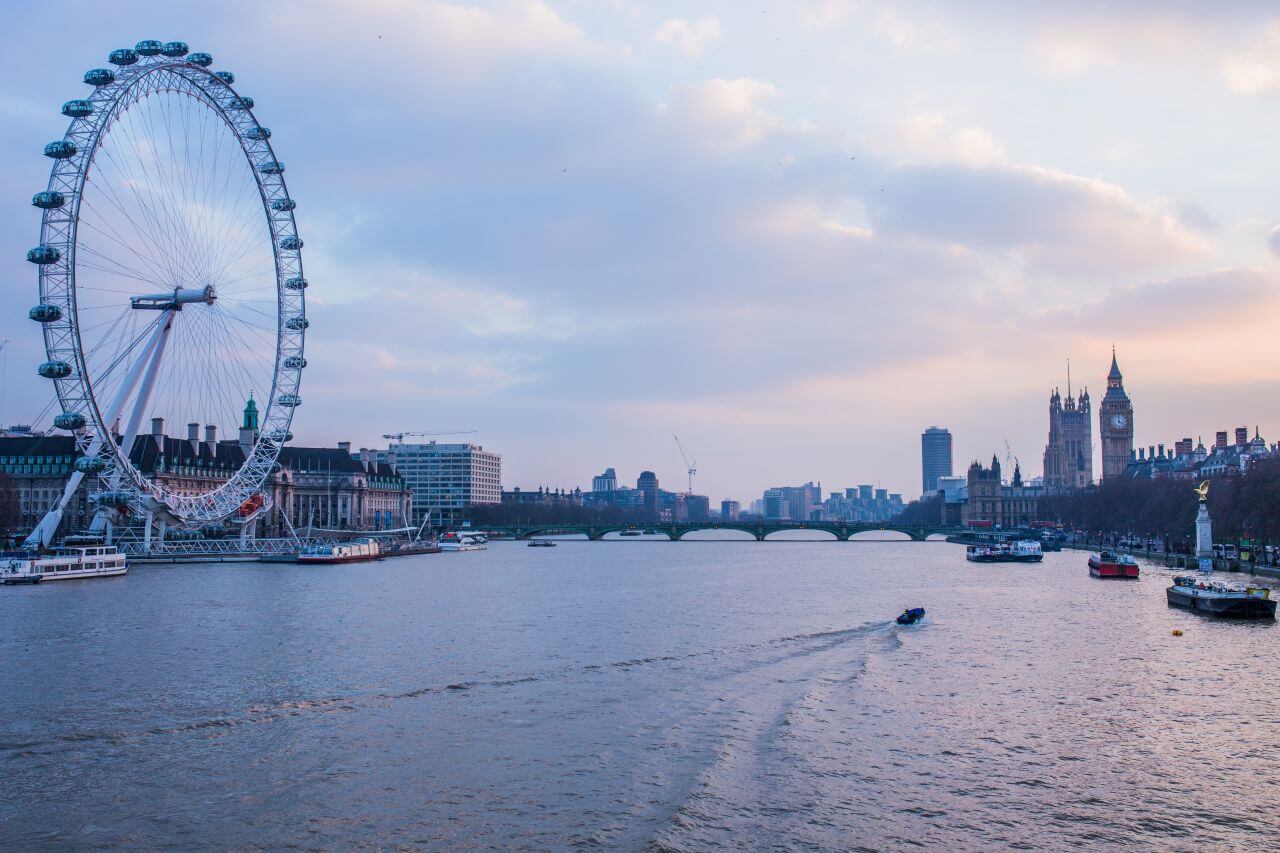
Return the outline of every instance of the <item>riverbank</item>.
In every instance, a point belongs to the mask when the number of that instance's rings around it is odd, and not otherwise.
[[[1151,562],[1155,562],[1170,568],[1199,569],[1199,560],[1192,555],[1174,554],[1145,549],[1124,548],[1119,549],[1138,558]],[[1213,568],[1214,572],[1234,572],[1272,578],[1280,578],[1280,567],[1265,566],[1246,561],[1221,558],[1213,558]],[[1113,548],[1110,544],[1105,546],[1100,543],[1076,543],[1068,541],[1061,544],[1064,549],[1089,552],[1097,552],[1104,547]]]

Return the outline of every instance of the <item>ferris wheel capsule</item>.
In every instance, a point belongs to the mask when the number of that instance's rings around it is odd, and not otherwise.
[[[82,456],[77,458],[73,466],[75,470],[82,473],[91,474],[101,473],[107,469],[107,461],[98,456]]]
[[[202,52],[194,52],[187,57],[187,61],[202,67],[206,67],[212,64],[213,59],[210,54]]]
[[[181,57],[187,55],[189,48],[185,42],[177,41],[172,41],[162,44],[161,53],[168,57]]]
[[[29,262],[39,265],[47,265],[56,263],[61,257],[60,251],[55,247],[44,244],[42,244],[27,251],[26,257]]]
[[[62,193],[55,191],[41,191],[34,195],[32,201],[33,206],[44,209],[56,209],[62,207],[65,202],[65,198]]]
[[[41,323],[49,323],[59,321],[63,315],[61,307],[57,305],[42,303],[30,309],[29,314],[29,318],[34,321]]]
[[[308,280],[304,277],[298,276],[287,279],[284,284],[286,289],[298,291],[305,290],[308,286]]]
[[[78,412],[63,412],[53,418],[53,426],[58,429],[72,431],[83,429],[87,425],[87,420],[84,415]]]
[[[67,101],[63,105],[61,111],[63,115],[74,118],[81,118],[86,117],[92,114],[94,110],[92,102],[81,99]]]
[[[120,48],[112,51],[108,57],[108,61],[118,66],[127,66],[135,64],[139,61],[139,55],[136,50],[129,48]]]
[[[62,379],[71,375],[72,371],[70,364],[62,360],[53,359],[45,362],[40,365],[37,370],[38,374],[43,377],[49,379]]]
[[[99,68],[97,69],[92,69],[84,74],[83,81],[87,84],[97,87],[101,87],[109,85],[113,83],[115,79],[115,74],[112,70]]]
[[[136,52],[142,56],[147,57],[152,57],[160,54],[163,49],[163,44],[157,40],[144,40],[138,42],[135,46]]]
[[[301,249],[304,244],[301,239],[294,235],[289,235],[284,237],[280,241],[280,248],[287,251],[296,251]]]
[[[215,72],[215,76],[222,80],[226,84],[231,85],[235,83],[235,76],[232,72],[226,71]]]
[[[248,96],[239,95],[231,98],[228,102],[228,108],[238,110],[249,110],[253,109],[255,102],[253,98]]]
[[[48,143],[44,148],[44,152],[45,156],[55,159],[66,159],[74,156],[77,152],[77,148],[75,144],[66,140],[58,140]]]

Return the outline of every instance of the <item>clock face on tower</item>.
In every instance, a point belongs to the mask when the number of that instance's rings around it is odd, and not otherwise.
[[[1113,428],[1119,430],[1124,429],[1127,424],[1127,419],[1125,415],[1119,414],[1115,414],[1110,418],[1110,423]]]

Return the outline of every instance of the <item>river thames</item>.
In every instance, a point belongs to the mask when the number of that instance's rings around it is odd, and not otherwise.
[[[1218,622],[1165,606],[1170,570],[1144,564],[1140,582],[1094,581],[1080,552],[1049,553],[1041,566],[971,566],[960,547],[940,543],[704,542],[565,542],[553,550],[500,541],[485,552],[434,555],[336,567],[241,564],[132,568],[126,578],[0,589],[0,774],[0,845],[5,848],[130,847],[607,847],[700,850],[716,847],[891,848],[919,844],[946,849],[1022,848],[1275,849],[1280,818],[1280,691],[1275,676],[1280,634],[1275,624]],[[926,622],[906,629],[891,622],[908,605],[928,608]]]

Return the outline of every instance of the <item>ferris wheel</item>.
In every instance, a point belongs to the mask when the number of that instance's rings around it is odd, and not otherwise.
[[[94,68],[83,76],[92,91],[61,106],[70,123],[64,137],[43,148],[53,164],[47,188],[31,201],[42,213],[40,241],[26,256],[39,269],[39,302],[29,316],[42,326],[47,357],[37,372],[53,382],[61,409],[53,424],[75,436],[79,457],[63,495],[28,538],[28,544],[48,545],[83,476],[97,478],[95,530],[126,517],[156,517],[191,529],[224,519],[254,502],[286,441],[297,405],[307,325],[301,248],[282,164],[270,144],[271,132],[254,118],[252,98],[236,93],[232,72],[214,70],[208,53],[190,53],[185,42],[148,40],[110,52],[110,68]],[[186,426],[193,448],[190,477],[156,477],[154,459],[130,458],[146,417]],[[240,446],[215,440],[217,426],[237,427],[247,397],[256,394],[262,420]],[[205,425],[204,441],[194,434]]]

